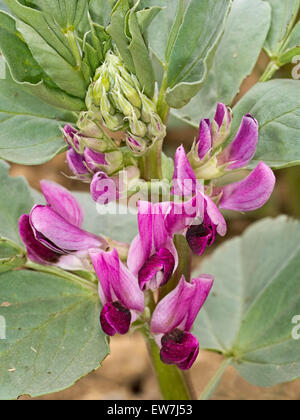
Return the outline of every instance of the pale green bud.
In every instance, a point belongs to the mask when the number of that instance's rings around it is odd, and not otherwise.
[[[150,117],[150,122],[148,125],[148,133],[153,140],[162,139],[166,136],[166,128],[161,119],[156,113],[152,113]]]
[[[132,115],[132,116],[128,118],[129,122],[130,129],[133,135],[140,137],[145,137],[147,133],[147,128],[146,124],[139,120],[135,114]]]
[[[120,88],[125,96],[134,107],[141,108],[142,104],[142,102],[139,94],[135,88],[131,86],[128,82],[123,79],[119,77],[118,80],[118,81]]]

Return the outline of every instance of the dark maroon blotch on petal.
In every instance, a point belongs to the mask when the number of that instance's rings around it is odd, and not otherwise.
[[[178,329],[176,329],[171,332],[163,336],[161,342],[162,347],[160,352],[161,360],[166,364],[174,364],[178,366],[181,370],[187,370],[191,368],[197,357],[199,352],[199,345],[198,341],[195,336],[187,332],[182,331]]]
[[[131,314],[130,310],[125,307],[120,302],[116,301],[117,302],[107,303],[103,308],[100,317],[100,322],[103,330],[108,336],[113,336],[117,333],[123,335],[129,331],[131,322]]]
[[[38,240],[36,238],[33,230],[30,223],[29,216],[25,214],[20,217],[19,224],[19,230],[22,240],[26,246],[28,255],[31,260],[38,263],[57,263],[61,255],[57,253],[45,246]]]
[[[213,244],[216,238],[216,226],[212,222],[208,215],[206,213],[202,224],[190,226],[186,234],[186,238],[190,247],[194,254],[201,256],[204,253],[205,249]]]

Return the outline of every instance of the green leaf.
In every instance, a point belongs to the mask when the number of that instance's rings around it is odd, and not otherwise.
[[[84,99],[86,94],[87,84],[81,72],[72,66],[53,49],[37,32],[28,25],[19,21],[17,24],[17,28],[21,33],[26,41],[33,56],[39,64],[53,81],[54,81],[59,88],[73,96]]]
[[[13,242],[5,238],[0,238],[0,273],[8,272],[16,268],[21,267],[25,264],[26,258],[24,250],[19,246]]]
[[[89,10],[93,21],[101,25],[106,27],[110,22],[111,14],[113,8],[116,2],[116,0],[90,0],[89,3]]]
[[[177,33],[179,29],[177,25],[182,23],[183,16],[182,15],[179,23],[178,21],[177,10],[178,6],[176,0],[156,0],[154,5],[162,9],[158,15],[151,24],[147,30],[147,37],[149,45],[151,49],[162,63],[165,63],[166,53],[167,47],[172,27],[176,25]],[[153,0],[141,0],[140,6],[143,8],[147,8],[153,6]],[[182,0],[179,0],[180,7],[180,11],[183,15],[182,7]],[[173,33],[172,39],[175,34],[175,27]],[[174,20],[174,16],[176,16],[175,23]]]
[[[265,45],[265,49],[270,57],[276,57],[279,53],[283,45],[286,41],[294,24],[296,18],[300,7],[300,0],[267,0],[271,6],[272,10],[272,17],[271,26]]]
[[[29,212],[34,204],[34,200],[27,182],[24,178],[15,178],[9,176],[9,165],[1,160],[0,163],[0,195],[2,198],[0,204],[0,237],[9,239],[13,241],[17,244],[22,244],[19,234],[18,221],[21,215]],[[4,258],[5,254],[3,254]]]
[[[154,94],[155,86],[154,72],[149,54],[148,48],[146,45],[139,26],[138,19],[134,8],[129,14],[128,19],[128,28],[130,33],[131,41],[128,48],[131,54],[134,63],[135,69],[135,73],[147,96],[151,98]]]
[[[71,281],[52,275],[28,271],[18,271],[0,275],[1,298],[0,305],[0,316],[4,317],[6,325],[6,340],[0,340],[0,400],[15,399],[24,394],[37,396],[61,390],[70,386],[83,376],[96,369],[109,352],[108,343],[99,325],[100,304],[97,292],[93,293],[82,286]]]
[[[67,122],[76,122],[76,116],[68,112],[63,112],[53,107],[48,105],[24,91],[23,87],[10,80],[0,80],[0,157],[6,160],[17,163],[29,165],[35,165],[44,163],[50,160],[56,155],[65,149],[65,144],[59,127]]]
[[[170,182],[172,181],[174,173],[174,162],[173,158],[169,157],[163,153],[162,156],[162,166],[163,178],[169,181]]]
[[[130,10],[131,4],[130,0],[119,0],[112,11],[111,18],[111,22],[107,29],[107,31],[110,35],[117,46],[119,52],[128,69],[133,73],[135,73],[135,68],[133,59],[131,54],[128,48],[129,41],[125,33],[125,23],[127,14]]]
[[[215,283],[213,291],[195,324],[194,332],[200,340],[201,347],[222,353],[229,358],[233,358],[233,365],[246,380],[258,386],[271,386],[280,383],[294,380],[300,376],[300,362],[299,341],[293,339],[293,318],[300,313],[300,223],[284,217],[274,219],[266,219],[252,226],[243,236],[234,239],[219,248],[211,258],[205,261],[201,267],[201,273],[205,272],[215,275]]]
[[[60,29],[57,30],[56,26],[51,26],[51,22],[47,21],[44,16],[40,11],[30,7],[25,6],[20,4],[18,0],[5,0],[5,2],[12,12],[22,21],[29,25],[42,37],[44,41],[64,59],[70,64],[74,66],[76,65],[76,63],[66,39]]]
[[[300,86],[299,81],[281,79],[283,80],[275,80],[265,83],[260,83],[254,86],[238,103],[234,108],[234,121],[232,129],[232,139],[237,130],[244,114],[251,113],[259,121],[259,141],[257,151],[250,167],[254,167],[258,162],[263,161],[275,169],[298,165],[300,162]]]
[[[218,101],[230,105],[238,92],[243,81],[252,71],[258,58],[265,40],[270,23],[270,8],[267,2],[259,0],[235,0],[229,15],[224,33],[216,52],[214,61],[203,87],[197,95],[191,101],[188,105],[179,110],[173,110],[172,113],[177,117],[198,128],[200,118],[209,118],[213,117]]]
[[[282,51],[283,51],[278,59],[281,66],[282,65],[283,65],[293,62],[293,58],[300,55],[300,22],[298,22],[298,23],[294,28],[287,42],[282,49]]]
[[[136,15],[138,20],[138,23],[141,33],[144,34],[152,22],[158,14],[162,9],[158,6],[154,6],[143,10],[138,11]]]
[[[0,10],[5,10],[3,11],[9,12],[9,8],[4,4],[3,0],[0,0]]]
[[[71,26],[75,27],[78,25],[82,18],[87,6],[87,0],[43,0],[42,2],[39,0],[31,0],[31,4],[39,8],[42,12],[55,20],[63,30]]]
[[[184,19],[175,42],[168,66],[167,79],[169,89],[167,93],[167,100],[170,106],[174,108],[180,108],[187,104],[198,92],[201,88],[207,76],[208,70],[212,64],[218,43],[223,33],[227,17],[230,10],[231,0],[225,0],[221,1],[215,0],[191,0],[185,14]]]
[[[14,19],[6,13],[0,12],[0,49],[6,60],[11,74],[15,81],[24,85],[24,89],[43,100],[48,104],[65,109],[77,111],[85,109],[85,103],[77,98],[71,96],[62,91],[57,88],[50,87],[45,83],[55,86],[33,57],[27,45],[23,40],[21,35],[16,28],[16,23]]]
[[[39,83],[42,79],[43,72],[41,68],[34,59],[27,45],[23,40],[21,35],[16,28],[16,20],[4,12],[0,12],[0,50],[5,57],[10,69],[10,71],[14,79],[19,82],[28,82],[34,84]]]
[[[133,8],[131,0],[119,0],[116,4],[112,12],[111,23],[107,29],[113,40],[116,44],[119,52],[127,67],[130,71],[136,75],[145,92],[148,97],[153,97],[155,86],[154,72],[149,54],[148,48],[143,37],[141,29],[139,25],[137,8],[139,4],[138,2]],[[143,21],[143,28],[145,24]]]

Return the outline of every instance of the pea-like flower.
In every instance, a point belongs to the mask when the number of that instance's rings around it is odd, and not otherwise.
[[[138,279],[140,287],[143,291],[149,289],[154,290],[166,284],[171,277],[178,264],[178,255],[171,236],[168,233],[165,224],[165,220],[162,208],[159,204],[153,204],[149,202],[140,201],[138,204],[138,215],[139,235],[133,241],[130,248],[127,262],[130,270]]]
[[[235,138],[227,147],[223,148],[224,141],[229,137],[232,119],[230,111],[223,104],[219,103],[217,109],[213,122],[207,119],[203,119],[200,124],[199,131],[199,137],[195,142],[191,151],[188,156],[192,166],[198,179],[211,180],[224,175],[227,171],[240,169],[246,167],[255,155],[259,136],[259,126],[257,121],[252,115],[248,114],[243,117],[241,125]]]
[[[103,306],[100,317],[100,322],[103,330],[107,335],[112,336],[116,334],[125,334],[129,331],[131,323],[135,321],[144,310],[144,295],[139,286],[137,279],[120,260],[117,250],[115,249],[110,252],[105,252],[97,249],[90,251],[90,255],[94,268],[99,280],[99,295]]]
[[[83,214],[79,204],[73,196],[64,188],[52,182],[46,181],[41,181],[41,188],[47,204],[45,205],[35,205],[29,214],[22,215],[19,221],[20,234],[23,241],[26,246],[29,258],[33,261],[41,264],[50,265],[55,265],[67,270],[79,270],[91,268],[88,262],[88,249],[93,248],[105,249],[109,246],[106,240],[82,229]]]
[[[177,287],[162,300],[158,304],[153,314],[151,322],[151,332],[155,337],[160,349],[160,353],[161,359],[164,363],[177,365],[180,369],[185,370],[190,369],[198,356],[199,350],[199,342],[191,332],[195,320],[199,312],[206,300],[209,294],[213,284],[214,278],[208,275],[203,275],[194,279],[189,284],[183,276]]]
[[[217,233],[223,236],[226,234],[226,223],[218,208],[244,212],[256,210],[265,204],[269,199],[273,191],[276,180],[273,172],[265,163],[261,162],[258,165],[244,180],[231,184],[220,187],[208,187],[205,192],[201,180],[197,180],[196,176],[187,157],[183,147],[182,146],[177,149],[175,160],[175,170],[173,184],[173,191],[175,195],[202,197],[204,201],[198,200],[203,209],[198,210],[197,221],[190,224],[185,231],[188,243],[195,254],[202,255],[206,247],[210,246],[214,243]],[[175,224],[171,214],[165,219],[169,226],[168,230],[176,234]]]

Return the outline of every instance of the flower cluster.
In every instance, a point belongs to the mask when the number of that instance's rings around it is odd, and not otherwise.
[[[275,184],[275,177],[271,169],[261,161],[245,180],[220,186],[217,179],[229,171],[245,168],[254,156],[258,140],[258,122],[250,115],[246,115],[234,140],[228,146],[227,141],[231,132],[232,114],[223,104],[219,104],[213,121],[201,120],[199,136],[188,156],[182,146],[176,150],[174,175],[170,191],[174,199],[155,203],[139,200],[138,205],[138,223],[139,233],[129,246],[87,232],[82,229],[82,212],[75,198],[63,188],[55,184],[43,181],[41,185],[47,205],[38,205],[20,219],[20,233],[28,251],[29,258],[38,263],[55,265],[67,270],[87,270],[95,272],[99,281],[99,295],[102,305],[100,320],[103,331],[110,336],[127,333],[134,322],[144,323],[143,329],[155,339],[160,349],[161,359],[165,364],[173,364],[184,370],[192,366],[199,352],[199,342],[192,333],[193,323],[209,294],[214,280],[212,276],[205,274],[191,280],[178,273],[182,258],[175,245],[175,237],[184,236],[183,240],[195,254],[202,255],[207,247],[212,245],[218,235],[225,236],[227,229],[226,221],[219,210],[224,209],[244,212],[258,209],[270,198]],[[111,175],[121,167],[116,154],[123,152],[112,148],[116,143],[106,136],[101,127],[91,124],[89,133],[78,132],[70,126],[65,126],[65,135],[70,147],[67,157],[70,166],[77,177],[90,177],[92,197],[96,200],[103,194],[103,179],[111,181],[115,188],[118,182]],[[107,91],[103,93],[97,83],[100,78],[108,91],[111,87],[111,77],[106,66],[97,73],[93,91],[99,89],[99,103],[104,123],[111,129],[123,129],[124,119],[120,117],[121,111],[126,115],[128,127],[134,132],[130,114],[125,114],[127,103],[123,103],[119,97],[111,95],[120,112],[113,114],[107,102]],[[128,75],[114,56],[110,56],[106,65],[118,66],[119,76],[114,78],[116,88],[126,95],[132,109],[140,118],[143,114],[143,97],[136,84],[126,86]],[[139,178],[139,172],[136,165],[126,167],[132,178]],[[94,140],[102,136],[103,143]],[[105,105],[107,114],[102,114]],[[141,138],[147,135],[141,131]]]
[[[110,51],[106,56],[105,62],[96,72],[94,79],[89,88],[86,100],[86,104],[89,111],[94,114],[98,121],[111,132],[124,132],[124,140],[131,151],[138,156],[143,155],[152,144],[164,138],[166,134],[166,129],[162,121],[157,112],[155,102],[144,94],[140,85],[136,77],[128,72],[124,64],[119,56]]]

